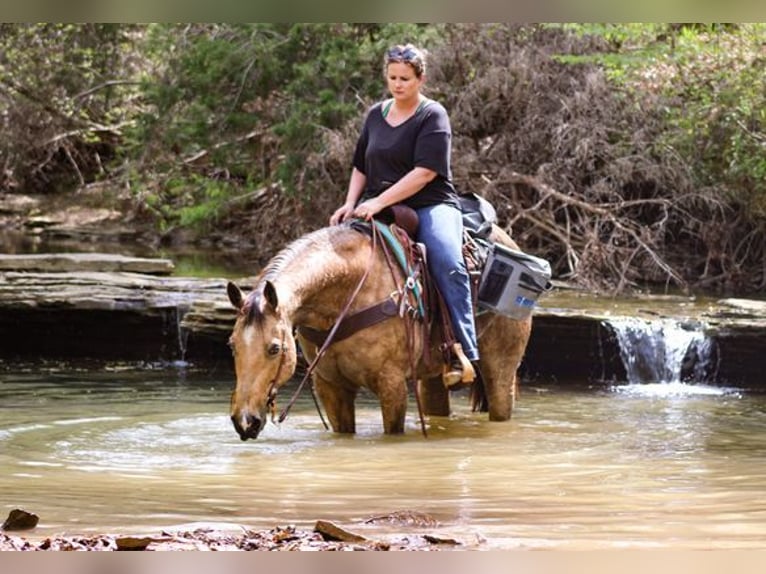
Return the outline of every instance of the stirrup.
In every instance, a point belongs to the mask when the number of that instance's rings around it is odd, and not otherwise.
[[[474,367],[466,357],[463,351],[460,343],[454,343],[452,349],[454,355],[457,360],[448,365],[444,364],[442,378],[443,384],[449,389],[458,385],[466,385],[472,383],[476,377],[476,373]]]

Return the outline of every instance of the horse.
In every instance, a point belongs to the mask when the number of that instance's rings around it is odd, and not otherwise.
[[[359,290],[348,312],[370,307],[390,297],[404,277],[394,278],[392,270],[380,248],[371,251],[374,240],[345,223],[315,230],[291,242],[274,256],[256,277],[253,289],[246,295],[233,281],[227,283],[227,295],[237,314],[229,342],[233,355],[236,383],[231,399],[231,420],[241,440],[256,439],[266,425],[269,411],[273,411],[277,391],[294,376],[298,360],[296,339],[307,361],[313,362],[319,351],[318,344],[302,335],[302,328],[324,331],[331,329],[354,291]],[[449,391],[441,381],[442,363],[423,359],[424,345],[430,345],[431,357],[440,357],[437,338],[428,338],[421,329],[408,329],[405,318],[395,315],[329,345],[311,372],[315,397],[323,407],[333,431],[337,433],[356,433],[355,398],[363,386],[376,395],[380,405],[384,434],[403,434],[409,392],[408,381],[417,381],[416,393],[422,416],[448,416],[451,411]],[[471,386],[483,385],[484,399],[475,403],[477,409],[488,413],[489,421],[508,421],[517,395],[517,373],[531,333],[531,317],[519,320],[488,312],[476,316],[481,378]],[[515,249],[518,245],[499,227],[494,224],[489,239]],[[409,350],[403,341],[412,338],[412,346]]]

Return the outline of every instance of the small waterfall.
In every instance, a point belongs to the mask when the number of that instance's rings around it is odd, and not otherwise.
[[[687,321],[683,322],[670,319],[647,320],[628,317],[608,319],[607,324],[611,327],[618,341],[621,358],[627,374],[627,383],[658,383],[703,382],[710,361],[712,344],[703,331],[703,325]]]
[[[188,331],[182,327],[182,319],[189,310],[190,306],[188,305],[178,305],[177,322],[176,326],[178,335],[178,343],[180,355],[180,361],[185,363],[186,353],[187,347]]]

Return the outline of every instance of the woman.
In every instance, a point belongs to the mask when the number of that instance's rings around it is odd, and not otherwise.
[[[369,220],[383,209],[394,204],[403,203],[416,210],[419,217],[418,241],[426,244],[429,269],[448,307],[454,332],[469,363],[454,361],[444,376],[446,386],[473,381],[479,355],[472,305],[469,277],[462,254],[462,217],[456,192],[451,180],[451,129],[448,115],[442,104],[421,95],[426,65],[424,52],[411,44],[395,46],[386,52],[384,63],[386,82],[391,98],[376,104],[368,111],[354,154],[352,171],[345,203],[333,213],[329,222],[334,225],[353,217]]]

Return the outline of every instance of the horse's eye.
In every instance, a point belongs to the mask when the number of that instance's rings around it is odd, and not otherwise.
[[[274,356],[278,355],[281,351],[281,345],[278,343],[271,343],[268,348],[267,351],[270,356]]]

